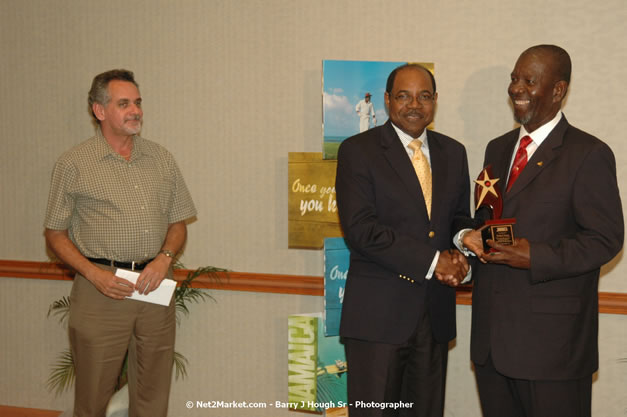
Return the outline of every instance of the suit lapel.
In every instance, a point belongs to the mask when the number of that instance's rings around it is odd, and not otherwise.
[[[531,158],[507,195],[508,198],[512,198],[521,191],[535,179],[559,154],[559,149],[563,143],[564,134],[569,124],[563,115],[562,119],[555,128],[551,131],[547,137],[533,154]]]
[[[508,157],[498,159],[498,161],[494,163],[493,171],[495,176],[500,179],[499,183],[501,192],[504,197],[506,196],[507,183],[509,174],[510,166],[509,167],[513,155],[518,138],[519,132],[515,130],[507,140],[505,144],[505,148],[501,154]]]
[[[423,213],[425,218],[429,218],[428,217],[421,187],[415,171],[406,151],[403,146],[390,121],[388,121],[382,130],[381,143],[383,150],[383,154],[407,191],[411,200],[415,202],[418,210]]]
[[[433,222],[434,218],[438,216],[438,213],[444,212],[441,206],[444,200],[444,195],[446,191],[447,176],[449,171],[448,166],[448,161],[447,156],[440,141],[438,140],[437,136],[430,131],[427,131],[428,142],[431,166],[432,174],[432,196],[431,219]]]

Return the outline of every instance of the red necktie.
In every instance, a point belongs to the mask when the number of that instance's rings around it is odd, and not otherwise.
[[[526,148],[532,141],[531,136],[524,136],[521,140],[517,151],[515,157],[514,162],[512,166],[506,191],[509,192],[514,183],[526,165],[527,163],[527,153]]]

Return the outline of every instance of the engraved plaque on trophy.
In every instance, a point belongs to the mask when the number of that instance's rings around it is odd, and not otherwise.
[[[483,242],[485,251],[489,252],[495,250],[487,245],[486,240],[491,239],[502,245],[513,245],[514,241],[514,235],[513,226],[517,221],[512,218],[502,219],[503,203],[503,199],[500,187],[496,185],[499,181],[499,178],[493,178],[492,169],[489,165],[482,170],[475,182],[475,200],[476,204],[475,211],[482,207],[488,209],[491,214],[491,219],[485,222],[486,227],[482,231]]]

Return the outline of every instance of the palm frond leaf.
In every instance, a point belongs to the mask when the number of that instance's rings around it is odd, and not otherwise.
[[[52,365],[52,370],[46,384],[49,391],[55,391],[55,395],[59,395],[70,388],[74,383],[75,376],[73,359],[72,354],[70,349],[65,349],[57,358],[57,362]]]
[[[220,280],[221,273],[228,273],[227,269],[211,266],[206,266],[204,267],[200,267],[196,269],[189,272],[184,282],[189,282],[190,284],[196,278],[200,276],[206,276],[210,278],[219,282]]]
[[[60,299],[54,302],[50,305],[48,310],[47,317],[54,316],[58,318],[60,324],[66,324],[70,309],[70,297],[65,296]]]
[[[174,353],[175,376],[176,380],[180,378],[184,380],[187,376],[186,366],[188,365],[188,361],[183,355],[176,351]]]
[[[175,292],[176,316],[177,324],[180,324],[181,316],[189,316],[189,310],[188,303],[199,303],[208,299],[216,301],[207,291],[200,289],[191,287],[193,280],[201,276],[206,276],[213,280],[220,281],[221,273],[228,272],[227,269],[210,266],[198,268],[187,273],[185,280],[181,281]],[[175,268],[184,268],[184,265],[177,260]]]

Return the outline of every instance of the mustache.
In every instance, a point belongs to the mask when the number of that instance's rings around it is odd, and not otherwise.
[[[415,110],[411,110],[404,113],[405,116],[415,116],[419,117],[424,118],[424,114],[422,112]]]
[[[129,117],[128,117],[124,120],[127,121],[141,121],[141,117],[138,115],[134,115]]]

